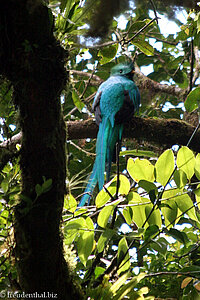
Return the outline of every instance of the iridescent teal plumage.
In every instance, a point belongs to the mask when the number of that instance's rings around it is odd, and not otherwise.
[[[89,202],[97,182],[100,190],[103,188],[104,182],[104,177],[105,169],[107,174],[106,181],[109,180],[112,160],[115,155],[115,144],[122,139],[123,128],[123,124],[129,120],[133,115],[135,111],[138,111],[140,102],[140,95],[137,87],[132,79],[133,64],[119,64],[111,69],[111,75],[105,82],[101,84],[94,99],[93,108],[95,112],[96,121],[99,126],[96,145],[96,157],[92,172],[88,182],[87,186],[79,204],[80,207],[85,205],[86,202]]]

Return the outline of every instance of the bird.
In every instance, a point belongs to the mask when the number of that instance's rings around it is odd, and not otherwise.
[[[109,78],[99,86],[93,102],[92,108],[95,114],[96,123],[99,127],[96,143],[96,157],[91,174],[84,192],[79,203],[79,207],[85,206],[86,202],[89,204],[94,189],[97,183],[98,183],[99,190],[102,190],[104,185],[104,174],[106,170],[106,182],[108,182],[110,178],[111,167],[112,161],[115,161],[116,157],[116,144],[121,143],[124,124],[130,120],[134,114],[134,113],[139,111],[140,99],[140,94],[138,88],[133,80],[134,67],[133,63],[126,62],[124,63],[120,63],[116,65],[111,69]]]

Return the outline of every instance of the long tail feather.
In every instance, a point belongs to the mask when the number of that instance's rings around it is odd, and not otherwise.
[[[100,124],[99,126],[99,130],[97,138],[96,151],[97,171],[97,177],[99,188],[100,191],[103,187],[104,183],[104,174],[105,170],[106,156],[108,141],[108,137],[110,132],[111,126],[110,122],[108,118],[104,118]]]
[[[110,132],[110,134],[108,140],[107,154],[106,177],[106,181],[107,183],[110,179],[111,167],[112,161],[115,162],[116,160],[116,144],[119,140],[120,143],[122,138],[123,125],[121,124],[119,125],[115,125]]]

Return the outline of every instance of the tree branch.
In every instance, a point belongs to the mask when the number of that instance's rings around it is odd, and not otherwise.
[[[173,95],[179,98],[183,98],[186,96],[187,92],[187,91],[178,87],[174,85],[161,84],[151,79],[146,76],[141,72],[139,67],[136,65],[134,73],[135,73],[138,78],[138,80],[137,84],[140,90],[150,90],[155,93],[159,93],[159,92],[168,94]]]
[[[123,136],[124,138],[135,139],[139,142],[144,140],[157,145],[165,149],[170,147],[175,144],[182,145],[187,145],[188,141],[195,129],[195,127],[183,121],[176,119],[157,119],[149,118],[133,117],[132,121],[125,126]],[[98,127],[93,119],[89,119],[84,121],[70,121],[66,122],[68,130],[68,139],[71,140],[91,138],[96,138],[98,130]],[[0,149],[5,148],[11,150],[16,144],[21,142],[21,133],[14,136],[9,142],[7,141],[0,144]],[[191,141],[190,148],[196,152],[200,152],[200,128]]]
[[[161,84],[151,79],[146,76],[141,72],[139,67],[136,65],[134,73],[138,79],[137,81],[138,89],[139,87],[140,91],[145,90],[150,90],[155,93],[166,93],[172,95],[173,95],[179,98],[183,98],[186,96],[187,92],[187,91],[178,87],[173,85]],[[70,72],[77,75],[82,76],[90,77],[91,75],[91,73],[87,73],[82,71],[71,70]],[[99,77],[95,75],[93,75],[93,79],[96,80],[96,84],[97,86],[103,82],[103,80]],[[93,84],[94,86],[94,81]]]
[[[200,63],[199,54],[198,47],[196,46],[194,46],[194,50],[195,62],[195,69],[192,82],[192,85],[194,85],[199,76],[200,68]]]
[[[91,73],[86,72],[82,71],[74,70],[70,70],[70,73],[74,75],[84,76],[87,77],[91,78],[91,74],[92,76],[92,78],[96,81],[97,81],[98,84],[101,84],[103,81],[100,77]]]
[[[146,118],[134,117],[129,124],[125,125],[124,129],[123,138],[134,138],[139,142],[144,140],[149,142],[154,143],[164,148],[168,148],[175,144],[182,145],[186,145],[192,134],[195,129],[195,127],[183,121],[176,119],[160,119]],[[68,130],[68,138],[73,139],[96,138],[98,127],[95,122],[91,119],[84,121],[77,121],[73,122],[71,121],[67,122]],[[200,152],[200,130],[198,130],[190,144],[190,148],[196,152]]]

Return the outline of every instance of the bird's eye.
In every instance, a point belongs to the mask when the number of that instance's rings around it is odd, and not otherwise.
[[[122,69],[118,72],[122,73],[123,72]]]

